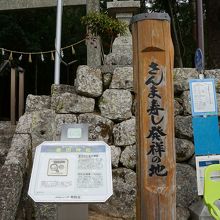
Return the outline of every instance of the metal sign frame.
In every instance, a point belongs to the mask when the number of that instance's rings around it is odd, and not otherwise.
[[[193,79],[189,81],[190,91],[191,103],[192,115],[195,116],[214,115],[218,115],[217,103],[216,99],[215,80],[213,79]],[[208,93],[207,97],[209,97],[209,101],[212,102],[211,105],[210,104],[208,105],[213,107],[212,108],[210,111],[204,111],[195,109],[195,106],[196,102],[200,101],[201,102],[203,101],[205,106],[207,103],[206,101],[205,103],[206,98],[204,95],[204,100],[195,100],[195,95],[193,91],[194,91],[194,87],[197,83],[198,86],[200,83],[201,88],[204,87],[204,93],[206,89]],[[206,94],[200,94],[201,96]],[[206,88],[205,87],[206,85]]]

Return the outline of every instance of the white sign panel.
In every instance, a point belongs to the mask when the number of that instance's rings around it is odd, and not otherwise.
[[[196,163],[197,181],[198,195],[203,195],[204,183],[204,171],[206,167],[212,164],[220,164],[220,155],[214,155],[212,156],[197,156],[196,159]],[[217,172],[213,172],[212,177],[213,180],[218,179],[219,182],[220,178],[220,173],[219,171]]]
[[[205,79],[201,80],[190,80],[190,90],[192,105],[192,113],[193,115],[197,115],[210,114],[210,115],[217,114],[217,106],[215,90],[215,84],[214,79]]]
[[[36,150],[28,193],[35,202],[77,202],[81,203],[96,202],[105,202],[113,193],[112,181],[111,158],[111,151],[109,146],[105,142],[99,141],[82,141],[78,142],[58,141],[56,142],[44,142],[36,148]]]

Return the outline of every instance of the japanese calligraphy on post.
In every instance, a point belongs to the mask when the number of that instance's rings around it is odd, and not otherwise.
[[[165,132],[164,126],[165,111],[162,100],[164,94],[161,94],[158,89],[162,84],[165,76],[164,72],[165,70],[163,66],[159,66],[157,62],[152,61],[148,67],[147,72],[147,77],[145,81],[145,85],[147,86],[148,90],[148,95],[147,93],[148,98],[147,103],[148,101],[147,109],[146,109],[149,119],[149,128],[146,138],[150,141],[149,148],[147,154],[149,160],[148,167],[149,165],[148,171],[148,175],[151,177],[155,175],[158,176],[167,176],[168,172],[165,165],[163,163],[162,159],[166,152],[165,139],[167,134]]]

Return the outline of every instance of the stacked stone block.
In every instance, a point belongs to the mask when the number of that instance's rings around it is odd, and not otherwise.
[[[135,102],[133,88],[133,72],[132,67],[112,66],[104,66],[100,69],[93,69],[87,66],[80,66],[77,71],[77,75],[74,86],[64,85],[53,85],[51,89],[51,96],[38,96],[28,95],[26,103],[26,112],[19,120],[14,138],[2,168],[2,180],[0,185],[1,201],[1,215],[4,216],[4,220],[11,219],[15,219],[16,215],[27,217],[28,213],[24,207],[30,200],[25,192],[28,185],[25,181],[25,176],[28,172],[36,146],[45,141],[60,140],[61,128],[63,124],[76,123],[89,123],[89,140],[103,140],[111,146],[112,157],[113,179],[114,194],[106,203],[90,205],[91,213],[91,219],[97,218],[98,219],[135,219],[136,179],[136,142],[135,135],[136,131],[135,126]],[[175,110],[175,133],[177,171],[177,219],[185,220],[189,218],[189,214],[188,207],[199,199],[197,195],[195,163],[191,111],[189,96],[189,90],[188,79],[193,78],[197,78],[198,74],[194,69],[174,69],[174,86],[175,98],[174,102]],[[37,204],[33,203],[32,209],[29,209],[36,220],[45,219],[55,219],[56,211],[56,206],[49,204]],[[218,76],[218,70],[205,71],[210,77],[214,77]],[[12,195],[9,202],[8,194]]]

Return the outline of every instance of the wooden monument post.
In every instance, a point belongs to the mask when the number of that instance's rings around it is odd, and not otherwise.
[[[172,75],[174,51],[170,33],[170,19],[168,15],[163,13],[154,13],[150,14],[141,14],[137,15],[132,18],[133,55],[134,75],[134,84],[137,102],[136,108],[138,153],[137,154],[137,220],[176,220],[176,179],[175,168],[176,166],[174,144],[174,131],[173,80],[173,73]]]

